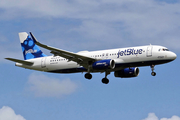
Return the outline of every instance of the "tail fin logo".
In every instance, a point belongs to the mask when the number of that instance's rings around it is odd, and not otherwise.
[[[33,41],[30,37],[29,35],[26,40],[25,40],[23,44],[24,44],[25,50],[25,55],[29,53],[36,53],[37,52],[36,48],[34,51],[33,49],[35,45]]]
[[[21,43],[22,48],[24,57],[25,60],[35,58],[47,56],[43,53],[42,52],[39,48],[31,38],[28,34],[27,38],[22,42],[24,43]]]
[[[36,50],[30,49],[27,51],[25,51],[25,55],[29,53],[36,53],[38,51]]]

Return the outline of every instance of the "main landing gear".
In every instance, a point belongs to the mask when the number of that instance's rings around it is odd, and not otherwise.
[[[86,73],[85,76],[85,78],[90,80],[92,77],[93,76],[89,73]]]
[[[109,83],[109,79],[107,79],[106,77],[102,79],[102,83],[107,84]]]
[[[105,74],[105,78],[102,79],[102,83],[107,84],[109,83],[109,79],[107,77],[108,74],[109,76],[110,72],[106,71]],[[89,73],[86,73],[84,77],[85,77],[85,78],[90,80],[92,77],[93,76]]]
[[[107,71],[105,73],[105,78],[102,79],[102,83],[107,84],[109,83],[109,78],[108,80],[107,75],[111,74],[109,73],[111,72]]]
[[[152,65],[150,66],[152,71],[151,74],[152,76],[156,76],[156,72],[154,72],[154,69],[155,65]]]

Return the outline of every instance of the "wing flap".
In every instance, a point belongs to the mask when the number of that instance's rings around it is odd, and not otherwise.
[[[34,64],[33,62],[26,61],[12,58],[4,58],[6,59],[14,62],[21,63],[25,65],[29,65],[30,66]]]

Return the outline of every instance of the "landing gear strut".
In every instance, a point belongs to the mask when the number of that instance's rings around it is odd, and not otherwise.
[[[154,76],[156,76],[156,72],[154,72],[154,69],[155,65],[152,65],[150,66],[152,71],[151,75]]]
[[[84,75],[85,78],[90,80],[92,77],[91,73],[90,75],[90,70],[91,66],[89,65],[87,73]]]
[[[102,79],[102,83],[107,84],[109,83],[109,79],[107,79],[107,75],[111,74],[109,73],[111,72],[107,71],[105,73],[105,78]]]

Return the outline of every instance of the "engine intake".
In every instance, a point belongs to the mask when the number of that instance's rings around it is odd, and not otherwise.
[[[96,70],[101,70],[110,69],[114,69],[115,67],[115,61],[110,59],[105,59],[107,60],[103,60],[97,61],[92,64],[92,68]]]
[[[135,67],[131,68],[126,68],[122,70],[116,71],[114,72],[114,76],[117,77],[125,78],[136,77],[139,75],[139,68]]]

